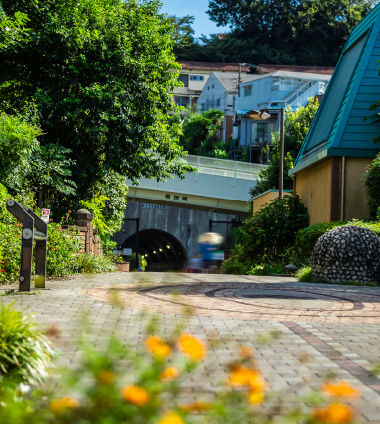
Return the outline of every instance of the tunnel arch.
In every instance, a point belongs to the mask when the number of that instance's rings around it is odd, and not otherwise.
[[[183,268],[184,264],[187,260],[187,254],[185,249],[180,241],[176,237],[169,233],[158,229],[146,229],[139,232],[139,254],[144,255],[147,262],[147,271],[162,270],[174,270]],[[123,248],[131,248],[135,251],[136,241],[136,233],[134,233],[122,245]]]

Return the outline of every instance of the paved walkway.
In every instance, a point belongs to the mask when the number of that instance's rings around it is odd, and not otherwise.
[[[5,304],[16,299],[16,306],[36,314],[36,320],[46,326],[57,325],[62,331],[62,335],[54,337],[55,348],[63,352],[59,362],[75,367],[80,359],[81,353],[78,347],[77,338],[83,328],[84,315],[91,325],[87,331],[96,347],[101,347],[111,334],[116,332],[131,347],[142,347],[145,338],[144,324],[151,313],[155,315],[163,334],[168,333],[183,317],[184,311],[190,307],[194,314],[189,320],[189,331],[201,339],[220,342],[210,349],[207,360],[201,367],[202,377],[190,384],[189,389],[207,397],[216,390],[218,382],[226,379],[227,374],[223,364],[236,357],[237,347],[242,344],[253,348],[260,367],[271,389],[280,393],[301,393],[304,387],[317,387],[331,371],[340,379],[344,379],[360,390],[363,396],[356,401],[362,422],[380,424],[380,380],[370,374],[374,364],[380,362],[380,288],[297,283],[294,278],[167,273],[110,273],[100,275],[82,275],[66,281],[48,282],[46,290],[35,296],[12,296],[0,297]],[[266,343],[261,342],[273,330],[281,332],[281,336]],[[145,316],[140,311],[150,311]]]

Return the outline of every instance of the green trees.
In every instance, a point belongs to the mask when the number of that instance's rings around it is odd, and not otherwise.
[[[187,60],[192,56],[194,60],[201,60],[231,62],[270,63],[308,65],[335,66],[348,35],[369,11],[374,4],[374,0],[357,0],[353,1],[343,0],[304,0],[296,2],[291,0],[280,1],[276,0],[269,1],[261,0],[210,0],[208,13],[213,21],[222,26],[230,26],[232,32],[221,40],[215,37],[204,39],[202,45],[194,45],[187,50],[188,58],[185,51],[181,52],[181,60]]]
[[[293,163],[297,156],[300,148],[319,106],[318,100],[313,101],[311,100],[308,105],[295,111],[287,111],[285,117],[284,150],[285,150],[284,165],[284,189],[293,189],[293,183],[292,178],[288,176],[288,171],[293,167]],[[268,167],[259,172],[259,179],[256,186],[251,191],[251,195],[255,196],[271,189],[278,188],[279,178],[279,160],[280,156],[279,147],[279,133],[275,133],[273,140],[274,147],[269,153]]]
[[[65,169],[58,172],[62,179],[70,178],[75,183],[75,192],[66,192],[63,197],[46,194],[45,184],[40,184],[37,190],[42,199],[54,199],[53,209],[61,213],[79,206],[80,200],[89,201],[98,191],[98,183],[111,176],[120,183],[122,175],[136,181],[142,176],[155,178],[161,180],[173,174],[181,175],[190,168],[175,161],[183,154],[183,148],[177,144],[180,131],[179,124],[168,122],[168,113],[174,106],[168,94],[177,84],[177,75],[172,70],[177,68],[172,51],[171,20],[160,14],[158,1],[112,0],[48,0],[43,2],[20,0],[1,0],[0,49],[0,111],[12,115],[18,114],[40,126],[42,132],[38,137],[43,150],[39,157],[53,157],[63,163]],[[20,12],[21,22],[14,23],[14,32],[23,36],[5,37],[4,25]]]
[[[218,142],[220,142],[220,138],[218,136],[218,132],[221,128],[221,123],[225,114],[221,111],[216,109],[211,109],[200,113],[194,112],[189,115],[183,125],[183,135],[181,138],[181,143],[190,154],[195,154],[205,156],[215,156],[214,148],[218,148]]]

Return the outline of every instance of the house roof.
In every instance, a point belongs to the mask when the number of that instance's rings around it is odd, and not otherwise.
[[[202,70],[226,72],[239,72],[239,63],[214,63],[204,62],[182,61],[177,62],[182,65],[182,69],[195,70]],[[243,65],[241,67],[241,72],[247,73],[250,72],[250,67]]]
[[[276,77],[291,78],[308,80],[323,81],[329,81],[331,77],[330,75],[317,74],[301,72],[281,71],[272,72],[267,74],[257,75],[259,74],[249,75],[245,75],[248,77],[244,83],[250,82],[261,79],[272,77]]]
[[[237,73],[229,73],[217,72],[213,72],[213,74],[220,82],[228,92],[231,92],[237,90],[239,74]],[[248,82],[246,81],[251,81],[254,76],[255,78],[255,75],[240,74],[240,79],[241,83]],[[261,76],[257,76],[258,79]]]
[[[294,167],[289,173],[294,174],[316,162],[329,156],[375,157],[379,149],[371,140],[380,135],[380,126],[372,125],[370,121],[363,119],[372,114],[368,108],[380,98],[380,80],[378,66],[378,52],[380,48],[380,2],[362,21],[351,33],[346,43],[320,106],[307,135],[302,145]]]
[[[259,64],[256,69],[257,73],[264,74],[270,73],[278,71],[300,72],[305,73],[309,73],[327,75],[332,75],[335,68],[331,67],[309,66],[287,65]]]

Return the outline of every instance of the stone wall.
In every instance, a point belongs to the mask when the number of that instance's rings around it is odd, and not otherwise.
[[[93,223],[94,215],[85,209],[80,209],[74,214],[75,220],[76,225],[72,226],[62,226],[63,229],[70,229],[78,231],[78,234],[81,244],[80,254],[81,253],[91,254],[95,256],[103,256],[103,253],[100,239],[97,235],[97,229],[94,228]]]
[[[314,277],[332,283],[338,283],[350,281],[354,281],[361,282],[365,284],[371,282],[380,282],[380,238],[374,233],[368,229],[357,226],[342,226],[333,229],[327,232],[319,238],[314,248],[312,256],[312,272]]]

